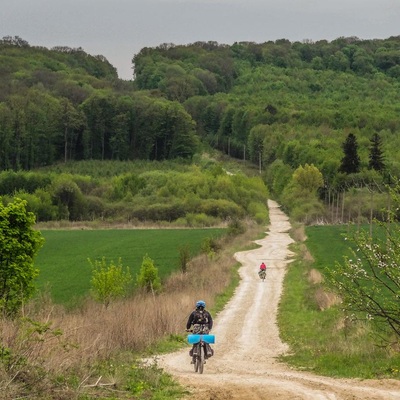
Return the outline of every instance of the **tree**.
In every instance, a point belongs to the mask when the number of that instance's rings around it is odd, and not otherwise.
[[[111,151],[109,142],[113,131],[113,123],[116,111],[115,108],[115,96],[111,93],[107,91],[97,91],[82,103],[81,107],[86,117],[87,123],[87,134],[89,135],[87,143],[86,153],[88,158],[92,158],[104,160],[110,158]]]
[[[34,266],[34,259],[44,242],[44,240],[40,232],[33,229],[35,222],[35,218],[33,213],[26,211],[27,202],[15,197],[14,202],[4,206],[0,197],[0,312],[9,316],[13,316],[17,313],[24,302],[31,297],[34,291],[34,279],[38,275],[38,271]]]
[[[104,256],[101,261],[97,260],[93,262],[90,259],[88,260],[92,267],[91,290],[92,295],[96,301],[103,303],[106,308],[107,308],[111,301],[119,298],[123,298],[127,293],[128,288],[132,281],[132,277],[128,267],[124,272],[121,259],[119,259],[116,265],[112,260],[108,266]]]
[[[315,193],[319,188],[323,186],[324,183],[322,173],[313,164],[309,165],[310,164],[305,164],[305,166],[299,166],[293,174],[293,179],[295,183],[303,189],[311,193]]]
[[[369,159],[369,163],[368,165],[369,169],[373,169],[377,171],[381,172],[385,169],[385,165],[384,160],[382,148],[382,142],[380,137],[376,132],[372,137],[370,141],[371,145],[370,148]]]
[[[153,293],[161,289],[161,283],[160,279],[158,275],[158,269],[154,265],[153,261],[148,255],[144,255],[139,275],[137,277],[137,282],[139,286],[144,289],[148,292],[152,292]]]
[[[76,132],[80,127],[84,126],[84,119],[82,113],[74,107],[72,103],[67,99],[65,98],[61,100],[62,115],[61,118],[62,122],[62,126],[64,133],[64,140],[63,138],[64,146],[64,162],[68,162],[68,159],[72,158],[73,152],[73,147],[76,142]]]
[[[53,183],[52,192],[53,203],[58,206],[58,214],[59,218],[73,221],[75,220],[84,219],[86,216],[86,200],[77,184],[69,174],[59,174]]]
[[[261,125],[257,125],[251,129],[247,140],[249,157],[251,161],[256,162],[260,162],[261,155],[263,154],[264,148],[264,139],[266,138],[268,130],[268,126],[260,124]]]
[[[348,174],[355,173],[359,172],[360,168],[360,159],[358,155],[358,145],[356,137],[354,134],[350,133],[347,137],[346,141],[342,144],[344,155],[341,161],[341,164],[339,168],[339,172],[342,172]]]

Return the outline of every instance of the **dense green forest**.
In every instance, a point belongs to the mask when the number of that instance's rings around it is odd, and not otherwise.
[[[5,37],[0,44],[0,170],[30,170],[63,162],[82,160],[136,160],[159,161],[176,159],[193,161],[195,155],[209,148],[218,150],[241,161],[251,162],[258,167],[270,191],[295,218],[308,222],[321,218],[332,220],[352,220],[382,216],[380,211],[387,198],[385,185],[390,184],[400,176],[399,132],[400,128],[400,36],[386,39],[363,40],[353,37],[317,41],[293,42],[284,39],[262,43],[243,42],[227,45],[210,42],[199,42],[186,45],[163,44],[154,48],[144,48],[132,58],[134,72],[132,81],[119,81],[115,69],[104,57],[87,55],[82,49],[33,47],[19,37]]]

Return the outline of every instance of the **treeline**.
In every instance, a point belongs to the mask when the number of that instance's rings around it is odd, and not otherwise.
[[[57,47],[51,50],[30,46],[20,38],[4,38],[0,43],[0,170],[28,170],[60,161],[94,159],[104,160],[111,159],[131,160],[135,159],[158,160],[180,157],[189,157],[193,155],[198,144],[193,120],[181,105],[142,91],[134,91],[132,83],[118,80],[116,71],[103,56],[90,56],[81,49],[71,49],[67,47]]]
[[[8,65],[5,73],[0,74],[0,86],[5,87],[0,100],[0,169],[31,169],[60,161],[81,160],[156,160],[191,159],[203,145],[210,146],[238,159],[252,162],[258,166],[272,192],[289,211],[294,205],[285,202],[295,171],[306,164],[315,166],[323,176],[323,186],[317,190],[318,215],[322,205],[339,204],[339,197],[353,188],[380,188],[400,175],[399,133],[400,37],[366,40],[351,37],[332,40],[293,42],[284,39],[262,43],[243,42],[227,45],[210,42],[199,42],[186,45],[163,44],[154,48],[145,48],[133,57],[134,74],[132,82],[119,81],[109,68],[109,73],[97,76],[89,65],[68,63],[63,59],[88,59],[103,66],[109,64],[101,57],[84,57],[81,50],[56,49],[50,50],[2,41],[0,49],[1,65]],[[341,171],[344,144],[350,132],[356,138],[360,160],[359,170],[355,174]],[[371,141],[376,134],[379,138],[385,168],[378,171],[369,165]]]
[[[265,185],[260,177],[248,177],[241,173],[227,174],[218,163],[209,161],[198,164],[191,164],[156,162],[128,163],[107,161],[83,161],[73,163],[74,172],[67,172],[70,163],[44,171],[0,171],[0,196],[4,204],[10,203],[15,197],[28,201],[27,209],[35,214],[37,222],[56,221],[101,221],[111,223],[136,224],[141,222],[170,223],[180,226],[205,227],[228,223],[234,225],[236,221],[247,218],[263,223],[267,222],[268,215],[266,201],[269,195]],[[104,176],[103,171],[108,171],[108,176]]]

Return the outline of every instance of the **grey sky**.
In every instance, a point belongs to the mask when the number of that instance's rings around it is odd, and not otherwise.
[[[316,41],[322,39],[331,40],[343,36],[356,36],[361,39],[386,38],[400,35],[400,0],[131,0],[4,0],[0,12],[0,36],[19,36],[34,46],[44,46],[49,48],[56,46],[82,47],[88,54],[105,56],[118,70],[119,76],[123,79],[132,79],[132,57],[144,47],[152,47],[164,43],[185,44],[197,41],[215,41],[219,43],[232,44],[236,41],[252,41],[257,43],[284,38],[293,41],[308,39]]]

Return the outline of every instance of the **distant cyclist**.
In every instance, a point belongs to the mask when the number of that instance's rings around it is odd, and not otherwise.
[[[266,276],[266,264],[263,262],[262,262],[259,268],[258,274],[259,274],[260,279],[265,280]]]
[[[186,330],[189,331],[193,325],[192,332],[195,334],[208,334],[211,330],[213,326],[213,319],[211,315],[205,308],[207,304],[202,300],[196,301],[196,308],[191,313],[188,318],[186,326]],[[210,358],[213,354],[213,351],[207,342],[207,352],[206,356]],[[193,350],[194,346],[189,352],[190,356],[193,356]]]

